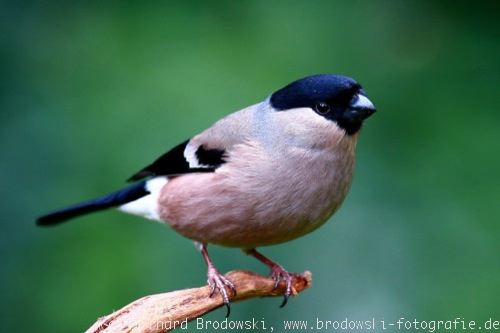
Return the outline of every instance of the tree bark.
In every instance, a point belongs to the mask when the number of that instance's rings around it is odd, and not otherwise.
[[[207,286],[197,288],[187,289],[152,295],[143,297],[108,315],[98,319],[85,333],[109,333],[113,332],[128,333],[154,333],[167,332],[179,326],[182,322],[190,321],[222,306],[222,299],[218,293],[210,297],[211,289]],[[224,275],[235,284],[237,293],[230,298],[232,302],[258,297],[282,296],[286,288],[283,281],[275,288],[275,283],[271,278],[262,276],[251,272],[240,270],[235,270]],[[307,271],[301,274],[294,274],[292,284],[292,295],[296,295],[303,290],[311,286],[312,278],[310,272]]]

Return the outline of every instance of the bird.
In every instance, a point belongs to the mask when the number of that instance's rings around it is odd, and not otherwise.
[[[221,118],[207,129],[174,147],[129,178],[130,185],[109,194],[73,205],[38,218],[36,223],[43,226],[58,224],[78,216],[111,208],[164,223],[183,236],[195,242],[207,266],[207,283],[211,289],[211,298],[217,291],[230,314],[230,298],[237,292],[234,283],[220,273],[208,253],[208,244],[241,249],[267,266],[277,286],[283,280],[286,286],[281,307],[286,304],[291,294],[292,275],[280,264],[263,255],[257,248],[287,242],[310,233],[322,225],[337,211],[347,195],[353,178],[356,145],[363,122],[377,110],[360,84],[350,77],[334,74],[316,74],[299,79],[270,94],[262,101]]]

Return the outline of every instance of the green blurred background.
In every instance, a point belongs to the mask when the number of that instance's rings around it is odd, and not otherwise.
[[[161,225],[113,211],[92,215],[52,229],[37,228],[33,223],[36,215],[119,188],[127,177],[182,140],[202,130],[224,115],[256,102],[292,80],[315,73],[342,73],[359,80],[380,111],[367,122],[359,142],[356,175],[349,197],[332,221],[314,233],[290,243],[262,250],[292,271],[312,270],[315,285],[279,310],[280,299],[257,299],[233,305],[232,319],[263,318],[278,330],[283,319],[383,319],[391,321],[401,317],[434,320],[460,317],[477,321],[500,316],[500,200],[499,189],[500,151],[500,25],[498,0],[471,6],[470,2],[442,1],[215,1],[129,3],[12,1],[1,4],[0,71],[1,226],[1,330],[5,332],[76,332],[85,330],[95,319],[143,295],[205,284],[205,265],[190,241]],[[222,271],[243,268],[268,273],[263,266],[237,250],[212,247],[212,257]],[[223,320],[224,310],[217,310],[207,318]]]

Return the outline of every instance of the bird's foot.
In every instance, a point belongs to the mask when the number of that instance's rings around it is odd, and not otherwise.
[[[287,303],[289,298],[292,293],[292,278],[293,274],[287,271],[279,264],[268,258],[259,252],[255,249],[249,249],[244,252],[254,257],[266,265],[271,269],[270,277],[275,281],[275,288],[277,288],[281,281],[285,281],[285,290],[283,302],[280,306],[282,309]]]
[[[212,266],[208,268],[207,278],[207,282],[211,290],[210,297],[213,297],[217,291],[220,293],[223,299],[223,302],[227,309],[226,317],[229,317],[230,313],[230,300],[228,290],[235,296],[236,294],[236,288],[234,284],[217,270],[215,267]]]
[[[236,289],[234,284],[228,279],[219,272],[215,267],[208,253],[207,244],[203,243],[199,243],[199,247],[202,255],[207,265],[208,270],[207,275],[207,281],[208,285],[211,289],[210,297],[214,297],[216,290],[220,293],[223,299],[223,302],[227,309],[226,317],[230,316],[230,301],[228,292],[228,288],[232,292],[234,297],[236,294]]]
[[[272,264],[270,276],[275,282],[275,288],[277,288],[280,282],[284,280],[286,287],[282,304],[280,306],[281,308],[285,306],[287,303],[290,296],[292,292],[292,274],[287,271],[280,265],[275,263],[273,266]]]

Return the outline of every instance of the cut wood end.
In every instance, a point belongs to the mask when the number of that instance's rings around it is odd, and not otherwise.
[[[177,326],[183,321],[190,321],[224,305],[221,297],[217,294],[213,297],[209,297],[211,289],[207,286],[197,288],[187,289],[152,295],[143,297],[108,315],[98,319],[85,333],[109,333],[113,332],[120,333],[124,332],[133,333],[154,333],[167,332]],[[231,299],[232,302],[258,297],[269,297],[282,296],[287,288],[285,282],[281,281],[275,289],[275,281],[269,277],[265,277],[255,273],[243,270],[235,270],[224,275],[235,284],[237,292]],[[312,274],[308,270],[300,274],[296,273],[292,274],[292,295],[295,296],[305,289],[310,287],[312,283]]]

